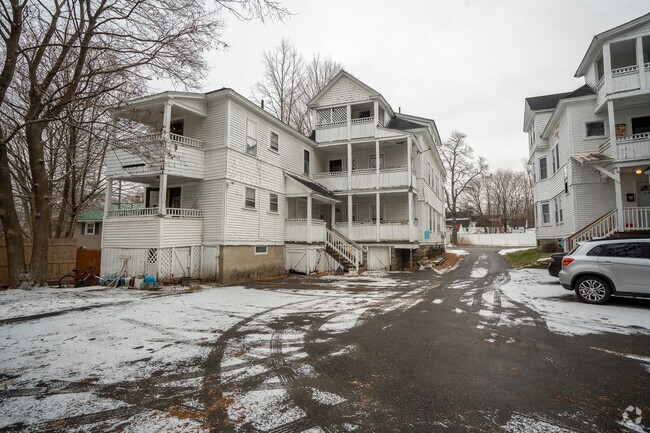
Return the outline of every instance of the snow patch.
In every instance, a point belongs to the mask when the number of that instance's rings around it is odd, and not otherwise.
[[[499,251],[498,250],[498,254],[503,256],[508,254],[516,252],[521,251],[529,250],[535,248],[534,246],[530,246],[526,247],[515,248],[503,249]]]

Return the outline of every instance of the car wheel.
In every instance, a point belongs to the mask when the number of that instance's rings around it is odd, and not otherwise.
[[[602,278],[595,276],[586,276],[578,279],[574,286],[577,297],[583,302],[593,304],[605,304],[611,299],[611,289],[608,282]]]

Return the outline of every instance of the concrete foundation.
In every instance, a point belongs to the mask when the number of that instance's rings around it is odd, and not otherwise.
[[[255,246],[222,246],[219,261],[219,282],[226,284],[235,284],[241,282],[249,281],[268,276],[285,274],[285,265],[284,267],[285,255],[284,246],[268,246],[268,254],[255,254]]]

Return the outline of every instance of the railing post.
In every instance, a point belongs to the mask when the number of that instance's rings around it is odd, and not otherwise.
[[[104,218],[107,218],[112,205],[112,182],[113,182],[111,178],[106,178],[105,204],[104,207]]]
[[[639,76],[639,82],[641,91],[647,87],[644,62],[643,41],[641,36],[635,39],[636,45],[636,51],[637,65]]]

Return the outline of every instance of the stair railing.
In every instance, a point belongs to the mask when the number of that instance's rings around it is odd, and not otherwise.
[[[362,262],[362,250],[347,241],[336,233],[329,229],[326,229],[326,244],[337,252],[355,267],[357,274]]]
[[[596,238],[600,238],[610,236],[618,230],[616,208],[607,213],[581,229],[567,238],[565,239],[566,251],[571,251],[578,242],[585,241]]]
[[[338,236],[347,242],[360,250],[364,253],[368,253],[367,249],[362,246],[343,234],[337,230],[333,228],[329,229]]]

